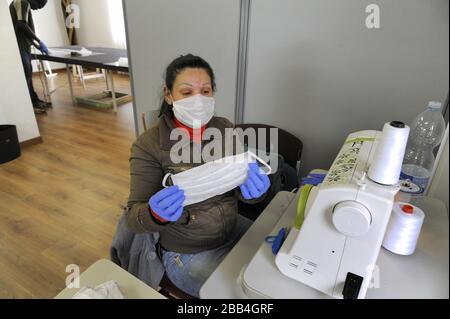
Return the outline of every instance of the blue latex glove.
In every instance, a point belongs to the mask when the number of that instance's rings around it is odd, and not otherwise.
[[[181,216],[183,212],[183,208],[182,204],[185,199],[184,191],[177,186],[172,186],[167,188],[163,189],[152,196],[149,201],[149,205],[153,212],[163,219],[168,221],[173,222],[177,221]]]
[[[244,199],[248,200],[255,199],[260,197],[267,192],[270,186],[270,181],[267,175],[265,175],[256,163],[249,163],[248,178],[244,184],[240,185],[240,189]]]
[[[316,185],[321,184],[326,176],[326,174],[318,174],[312,173],[314,174],[310,174],[306,177],[301,179],[301,185],[309,184],[314,185]]]
[[[40,41],[39,46],[39,50],[43,53],[47,55],[49,54],[48,48],[47,47],[43,41]]]

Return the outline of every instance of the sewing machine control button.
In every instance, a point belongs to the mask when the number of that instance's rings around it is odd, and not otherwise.
[[[363,282],[363,277],[357,275],[349,272],[347,274],[345,283],[343,291],[343,298],[346,299],[358,299],[360,289]]]
[[[334,207],[332,216],[332,220],[334,225],[338,231],[347,236],[354,237],[359,237],[365,235],[369,230],[370,226],[372,222],[372,217],[370,212],[365,206],[358,202],[354,201],[344,201],[339,203]]]

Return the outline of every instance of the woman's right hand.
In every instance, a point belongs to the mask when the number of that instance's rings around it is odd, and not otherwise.
[[[185,199],[184,191],[177,186],[170,186],[172,187],[165,188],[156,193],[151,197],[149,201],[149,205],[153,213],[154,213],[159,217],[166,221],[174,222],[178,220],[181,216],[183,212],[183,203]]]

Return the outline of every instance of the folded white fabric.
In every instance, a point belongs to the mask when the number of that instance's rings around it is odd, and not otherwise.
[[[72,299],[125,299],[118,285],[115,281],[109,281],[94,288],[87,286],[82,288],[74,295]]]

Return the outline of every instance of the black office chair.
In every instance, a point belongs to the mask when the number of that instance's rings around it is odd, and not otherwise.
[[[160,283],[160,289],[157,291],[166,297],[170,299],[199,299],[195,297],[186,293],[174,285],[167,276],[165,273]]]
[[[251,205],[239,202],[238,206],[240,214],[252,220],[255,220],[278,192],[283,190],[287,191],[291,191],[299,186],[299,170],[303,148],[303,144],[301,140],[292,134],[280,128],[274,126],[263,124],[241,124],[234,126],[244,130],[248,128],[255,128],[256,136],[256,145],[250,147],[265,151],[268,154],[274,151],[270,149],[270,128],[278,129],[278,168],[275,174],[270,175],[270,179],[272,184],[271,188],[263,201],[257,204]],[[266,139],[266,145],[258,145],[259,141],[258,136],[259,132],[259,128],[265,129]],[[244,144],[248,147],[248,141],[244,139]]]

